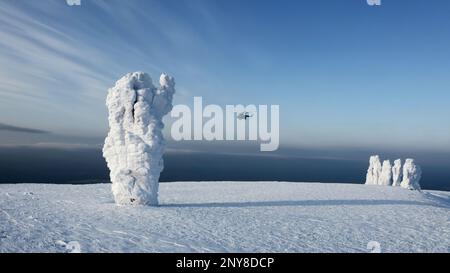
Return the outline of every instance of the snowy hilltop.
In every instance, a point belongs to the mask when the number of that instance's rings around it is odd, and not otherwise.
[[[390,160],[384,160],[382,165],[378,155],[370,156],[369,166],[366,177],[366,185],[397,186],[407,189],[412,190],[421,190],[420,183],[422,172],[420,166],[416,165],[414,159],[406,159],[405,163],[402,168],[402,163],[401,159],[394,160],[394,166],[391,165]]]
[[[163,155],[165,144],[162,132],[164,125],[161,119],[172,110],[172,101],[175,90],[175,82],[173,78],[165,74],[160,76],[160,87],[156,88],[148,74],[141,72],[134,72],[124,76],[109,90],[106,103],[108,108],[110,129],[103,148],[103,154],[107,162],[112,183],[112,189],[116,202],[123,205],[158,205],[158,186],[160,174],[163,169]]]
[[[160,188],[160,205],[156,207],[142,206],[116,206],[108,184],[86,185],[40,185],[34,184],[0,185],[0,252],[368,252],[372,250],[384,252],[450,252],[450,192],[409,191],[399,187],[368,187],[364,185],[266,182],[184,182],[179,183],[161,183]]]

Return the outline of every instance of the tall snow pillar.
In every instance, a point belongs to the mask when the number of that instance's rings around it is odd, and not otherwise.
[[[394,165],[392,168],[393,182],[392,186],[396,187],[400,186],[400,184],[402,180],[402,163],[401,159],[398,159],[394,161]]]
[[[414,159],[406,159],[406,161],[403,167],[403,179],[401,183],[401,187],[412,190],[421,190],[420,183],[422,173],[421,168],[417,165],[415,163]]]
[[[173,78],[165,74],[160,76],[160,87],[156,88],[148,74],[141,72],[134,72],[126,75],[116,82],[115,86],[109,90],[106,102],[108,108],[110,129],[103,148],[103,155],[110,170],[110,176],[112,184],[112,191],[117,204],[126,205],[158,205],[159,176],[163,169],[163,162],[162,158],[165,147],[165,141],[162,134],[163,125],[162,118],[172,110],[172,101],[175,90],[175,82]]]
[[[366,180],[366,185],[378,185],[379,178],[381,174],[382,168],[382,167],[379,156],[375,155],[370,157],[369,166],[367,173]]]
[[[392,184],[392,166],[390,162],[390,160],[386,160],[383,162],[382,169],[378,183],[378,185],[389,186],[393,185]]]

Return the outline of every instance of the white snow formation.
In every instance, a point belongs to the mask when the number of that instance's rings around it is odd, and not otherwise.
[[[406,159],[405,163],[402,168],[402,163],[401,159],[394,160],[394,166],[392,166],[389,160],[385,160],[381,166],[380,156],[376,155],[370,157],[370,161],[365,184],[368,185],[399,186],[407,189],[414,190],[421,190],[420,183],[422,172],[420,167],[416,165],[414,159]]]
[[[366,181],[366,185],[378,185],[380,176],[382,171],[382,167],[379,155],[375,155],[370,157],[370,164],[367,172]]]
[[[412,190],[419,190],[421,189],[420,185],[420,181],[422,173],[421,168],[417,165],[415,163],[414,159],[406,159],[405,165],[403,167],[403,179],[401,183],[401,187]]]
[[[398,159],[394,161],[394,165],[392,168],[393,181],[392,186],[396,186],[394,187],[400,186],[400,184],[402,180],[402,163],[401,159]]]
[[[392,185],[392,166],[390,162],[390,160],[386,160],[383,162],[381,174],[377,185],[390,186]]]
[[[150,76],[142,72],[134,72],[126,75],[116,82],[115,86],[109,90],[106,102],[109,114],[109,125],[110,129],[103,148],[103,153],[110,171],[110,177],[112,184],[112,190],[116,203],[122,205],[158,205],[158,191],[160,174],[163,169],[163,162],[162,157],[165,146],[165,141],[162,134],[163,125],[162,118],[172,110],[172,101],[175,90],[175,82],[173,78],[165,74],[160,75],[160,88],[155,87]]]

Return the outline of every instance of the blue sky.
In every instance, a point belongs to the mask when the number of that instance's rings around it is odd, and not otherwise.
[[[364,0],[265,1],[257,0],[168,0],[160,1],[138,0],[83,0],[80,7],[66,5],[65,0],[42,1],[20,0],[0,0],[0,123],[11,127],[0,127],[0,140],[3,144],[35,142],[36,134],[10,128],[30,128],[62,136],[77,136],[81,139],[103,138],[107,131],[107,120],[104,102],[107,90],[125,73],[139,70],[148,72],[155,78],[163,71],[176,77],[178,92],[174,103],[192,103],[192,96],[202,96],[207,104],[280,104],[281,145],[295,146],[380,147],[414,148],[450,151],[450,19],[450,2],[445,0],[415,0],[405,1],[383,0],[380,7],[369,7]]]

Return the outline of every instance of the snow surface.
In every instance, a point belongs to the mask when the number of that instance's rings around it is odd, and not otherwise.
[[[385,187],[347,184],[327,184],[268,182],[182,182],[160,184],[160,207],[136,206],[116,206],[108,184],[86,185],[42,185],[34,184],[0,185],[0,252],[66,252],[70,251],[93,252],[368,252],[368,247],[379,244],[382,252],[450,252],[450,192],[422,191],[411,191],[398,187]]]

